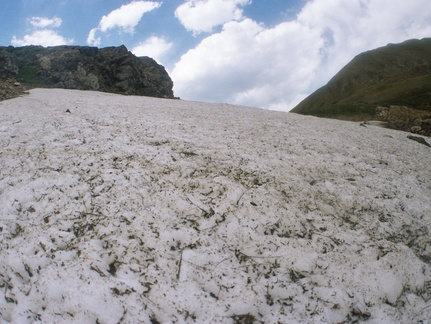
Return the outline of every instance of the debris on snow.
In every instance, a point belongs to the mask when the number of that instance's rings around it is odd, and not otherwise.
[[[2,322],[91,323],[205,323],[334,323],[351,322],[424,323],[431,318],[431,155],[425,146],[406,145],[405,133],[382,128],[362,128],[353,123],[226,105],[65,90],[33,89],[29,96],[0,102],[0,318]]]

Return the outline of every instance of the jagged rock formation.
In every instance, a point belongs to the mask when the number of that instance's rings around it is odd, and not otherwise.
[[[391,44],[371,51],[365,52],[357,56],[329,81],[327,85],[317,90],[294,108],[292,112],[308,115],[350,120],[381,120],[387,122],[389,127],[409,131],[414,127],[420,125],[423,135],[431,135],[431,128],[427,126],[431,115],[431,37],[420,40],[411,40],[398,44]],[[386,112],[382,115],[382,107]]]
[[[68,89],[93,90],[132,95],[142,95],[156,97],[173,98],[173,83],[165,69],[154,60],[148,57],[137,57],[127,50],[126,46],[104,48],[100,49],[93,47],[71,46],[59,46],[45,48],[40,46],[10,47],[0,47],[0,80],[13,79],[31,87],[64,88]]]

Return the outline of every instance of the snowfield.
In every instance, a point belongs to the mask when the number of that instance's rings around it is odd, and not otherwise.
[[[353,323],[431,323],[431,148],[406,138],[407,133],[353,123],[236,106],[66,90],[34,89],[29,95],[0,103],[0,323]]]

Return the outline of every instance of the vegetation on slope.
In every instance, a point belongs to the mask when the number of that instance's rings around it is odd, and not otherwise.
[[[337,74],[323,87],[319,89],[294,108],[292,112],[308,115],[341,119],[355,120],[368,119],[380,119],[375,110],[379,106],[389,107],[394,106],[402,106],[415,110],[424,118],[431,117],[431,37],[420,40],[409,40],[400,44],[392,44],[358,55]],[[403,118],[407,122],[410,110],[406,109]]]

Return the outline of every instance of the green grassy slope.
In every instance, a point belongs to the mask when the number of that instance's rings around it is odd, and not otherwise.
[[[309,115],[345,119],[353,119],[357,116],[365,116],[374,117],[376,106],[400,105],[431,113],[431,37],[420,40],[411,40],[398,44],[393,44],[360,54],[356,57],[329,81],[327,85],[319,89],[294,108],[292,112]]]

